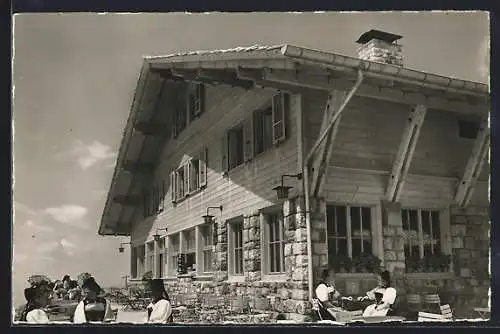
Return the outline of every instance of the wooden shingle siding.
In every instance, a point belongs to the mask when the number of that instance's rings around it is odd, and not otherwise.
[[[250,113],[270,100],[275,93],[264,89],[247,90],[220,85],[206,87],[206,108],[201,117],[188,124],[185,130],[180,133],[176,139],[171,139],[163,150],[155,178],[159,180],[164,179],[169,190],[170,188],[170,172],[187,161],[205,146],[207,155],[207,181],[206,188],[174,203],[170,201],[171,193],[167,193],[168,199],[165,203],[165,209],[152,224],[146,220],[136,224],[132,237],[132,243],[150,239],[158,227],[168,226],[168,234],[173,233],[202,223],[201,216],[205,214],[208,206],[224,205],[222,216],[224,220],[272,205],[277,203],[276,194],[272,188],[278,184],[281,175],[285,173],[293,174],[298,172],[295,114],[297,107],[293,102],[288,116],[287,139],[279,145],[253,157],[250,161],[229,171],[227,176],[222,175],[222,154],[221,140],[227,130],[241,123],[243,119],[250,117]],[[221,213],[214,212],[217,220]],[[139,216],[136,221],[143,220]],[[291,184],[297,181],[291,180]]]

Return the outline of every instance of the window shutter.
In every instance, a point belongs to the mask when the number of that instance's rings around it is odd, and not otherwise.
[[[177,180],[175,171],[172,171],[170,175],[170,184],[171,200],[174,204],[176,201],[177,189],[176,184]]]
[[[228,150],[229,152],[228,143],[228,132],[226,131],[223,136],[221,142],[221,152],[222,166],[221,164],[222,172],[223,174],[227,174],[228,170]]]
[[[273,97],[272,108],[273,132],[273,144],[276,145],[285,140],[286,136],[286,115],[288,111],[290,105],[290,101],[289,94],[285,93],[281,93]]]
[[[243,132],[244,152],[244,162],[252,161],[253,153],[253,117],[250,117],[244,121],[243,128]]]
[[[159,198],[159,202],[158,213],[162,213],[164,210],[164,202],[166,193],[165,192],[165,180],[162,180],[161,185],[160,193]]]
[[[191,163],[190,161],[183,166],[184,172],[184,195],[189,195],[190,179],[190,171]]]
[[[193,91],[195,99],[195,108],[194,113],[196,116],[200,116],[203,112],[204,111],[205,93],[205,86],[202,84],[197,84],[193,87]]]
[[[203,148],[200,154],[199,159],[199,188],[206,187],[207,183],[207,159],[208,155],[207,148]]]

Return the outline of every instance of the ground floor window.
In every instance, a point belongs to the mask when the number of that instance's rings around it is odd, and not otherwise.
[[[180,251],[180,236],[178,233],[170,236],[169,237],[168,249],[169,259],[169,276],[175,276],[177,275],[178,267],[178,258]]]
[[[232,221],[228,223],[229,231],[229,235],[228,239],[229,243],[228,247],[229,269],[230,274],[235,275],[243,275],[244,271],[243,270],[243,218],[239,218]]]
[[[405,244],[404,248],[406,267],[407,272],[435,272],[448,271],[451,263],[451,257],[443,252],[443,242],[442,244],[443,235],[442,230],[444,226],[441,220],[441,216],[440,211],[436,210],[414,209],[403,209],[401,212]]]
[[[156,278],[161,278],[165,276],[164,268],[165,258],[164,260],[165,248],[165,238],[161,238],[157,243],[157,259],[156,274]]]
[[[182,252],[184,255],[184,261],[185,268],[187,272],[191,272],[196,271],[196,240],[195,229],[193,228],[182,232],[183,238],[183,248]]]
[[[263,220],[264,244],[264,261],[265,259],[264,273],[269,274],[284,273],[284,235],[283,216],[281,212],[274,212],[272,213],[266,213],[262,215]]]
[[[374,255],[373,248],[373,229],[372,208],[368,206],[327,205],[327,232],[328,254],[329,265],[337,272],[370,272],[376,269],[380,265],[380,260]]]
[[[201,260],[200,272],[207,273],[212,272],[213,270],[213,224],[205,224],[200,227],[200,236],[201,246],[200,244],[201,252]]]

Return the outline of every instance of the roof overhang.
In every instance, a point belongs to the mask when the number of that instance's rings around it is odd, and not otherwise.
[[[425,104],[428,108],[477,115],[487,114],[489,107],[489,87],[484,84],[422,72],[387,64],[372,62],[351,57],[288,45],[282,46],[239,48],[228,50],[202,51],[156,57],[148,57],[144,59],[128,120],[124,131],[114,172],[99,229],[100,235],[130,235],[133,221],[120,221],[123,211],[133,203],[123,200],[132,193],[133,184],[151,176],[138,175],[140,170],[152,168],[150,161],[145,161],[141,157],[146,144],[160,151],[164,141],[154,139],[154,126],[144,125],[145,120],[138,117],[139,111],[150,110],[150,118],[154,117],[155,102],[150,98],[143,98],[154,90],[152,82],[176,82],[180,81],[199,82],[215,85],[224,84],[250,89],[259,87],[297,92],[307,89],[324,90],[350,88],[356,79],[357,71],[361,70],[366,78],[355,95],[369,98],[407,104]],[[140,153],[134,160],[126,159],[130,145],[140,145]],[[112,210],[121,213],[114,218],[109,218]],[[122,185],[127,183],[128,187]]]

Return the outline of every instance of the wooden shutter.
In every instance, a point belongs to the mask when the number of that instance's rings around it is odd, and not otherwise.
[[[229,170],[228,166],[228,158],[229,158],[228,154],[229,150],[228,145],[228,132],[226,131],[223,136],[221,142],[221,156],[222,166],[221,164],[222,172],[223,174],[227,174],[228,170]]]
[[[244,153],[244,162],[247,162],[252,160],[253,154],[253,114],[252,116],[246,119],[243,124],[243,133]]]
[[[176,184],[177,182],[176,172],[174,171],[173,170],[170,174],[170,184],[171,200],[174,204],[176,202],[177,190]]]
[[[207,162],[208,154],[207,149],[206,147],[201,150],[199,157],[199,188],[206,187],[207,183],[207,166],[208,166]]]
[[[190,179],[190,160],[188,163],[184,164],[183,168],[184,172],[184,195],[189,195]]]
[[[286,118],[288,110],[290,106],[290,97],[288,93],[281,93],[274,96],[272,104],[273,136],[273,144],[277,145],[281,142],[286,139]]]
[[[164,202],[166,194],[165,187],[165,180],[162,180],[159,195],[159,200],[158,213],[162,213],[164,210]]]
[[[195,107],[194,114],[195,116],[199,116],[203,113],[204,109],[205,99],[205,86],[202,84],[197,84],[193,86],[193,91],[195,102]]]

